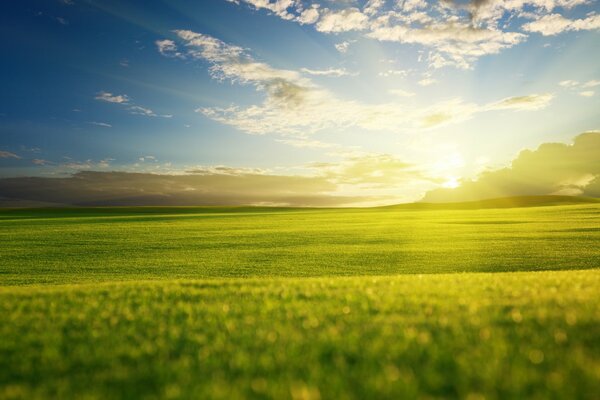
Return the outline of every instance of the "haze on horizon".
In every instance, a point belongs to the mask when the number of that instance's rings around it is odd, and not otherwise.
[[[506,196],[555,194],[600,197],[600,5],[594,0],[435,1],[409,0],[330,1],[272,0],[159,1],[25,0],[1,5],[3,69],[0,102],[0,202],[26,201],[67,204],[246,204],[312,206],[376,205],[415,201],[459,201]]]

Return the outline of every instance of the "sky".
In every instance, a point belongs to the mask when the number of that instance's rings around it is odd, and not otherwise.
[[[450,201],[525,194],[563,194],[599,196],[600,165],[600,4],[594,0],[368,0],[144,0],[14,0],[0,4],[0,47],[3,55],[0,71],[0,199],[76,204],[250,204],[316,206],[378,205],[417,201]]]

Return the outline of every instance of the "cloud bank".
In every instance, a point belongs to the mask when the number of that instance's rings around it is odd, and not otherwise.
[[[185,175],[169,175],[121,172],[105,172],[83,171],[66,178],[53,178],[37,177],[0,179],[0,198],[15,200],[74,205],[148,206],[225,205],[229,206],[244,205],[318,206],[347,205],[368,200],[368,198],[338,196],[331,194],[336,186],[323,177],[280,176],[245,173],[229,173],[221,171],[196,171],[197,173]]]
[[[573,144],[545,143],[535,150],[523,150],[508,168],[483,172],[475,181],[463,181],[457,189],[443,188],[428,190],[444,183],[414,165],[389,154],[350,154],[337,162],[322,162],[306,165],[307,175],[277,175],[258,170],[233,168],[224,166],[195,168],[179,175],[150,173],[82,171],[63,178],[23,177],[0,179],[0,201],[51,203],[69,205],[229,205],[325,206],[380,205],[412,200],[405,193],[426,193],[422,200],[426,202],[456,202],[525,195],[576,195],[600,197],[600,130],[581,134],[575,138]]]
[[[509,167],[482,173],[477,180],[464,182],[457,189],[436,189],[427,193],[422,200],[426,202],[445,202],[468,201],[522,195],[577,195],[593,197],[600,197],[600,130],[581,134],[575,138],[573,144],[553,143],[545,143],[535,150],[523,150]]]

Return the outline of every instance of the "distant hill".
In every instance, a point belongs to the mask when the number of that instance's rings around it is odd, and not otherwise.
[[[382,208],[417,209],[421,209],[425,210],[430,209],[434,210],[445,209],[480,209],[503,208],[536,207],[546,206],[567,205],[593,203],[600,203],[600,199],[596,198],[571,196],[542,195],[544,196],[517,196],[501,198],[488,199],[476,201],[462,202],[438,203],[428,203],[422,202],[403,204],[381,207]]]

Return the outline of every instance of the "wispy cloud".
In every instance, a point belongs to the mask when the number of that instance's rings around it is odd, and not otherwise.
[[[355,42],[356,41],[342,41],[344,42],[336,43],[334,46],[337,51],[341,53],[347,53],[347,52],[349,49],[351,44]]]
[[[593,30],[600,30],[600,15],[591,15],[583,19],[578,19],[572,20],[555,13],[555,14],[546,15],[536,20],[530,22],[523,25],[524,31],[539,33],[545,36],[551,36],[570,31]]]
[[[0,158],[4,158],[6,159],[10,158],[15,159],[21,159],[21,157],[14,153],[8,151],[4,151],[0,150]]]
[[[587,97],[592,97],[595,95],[595,91],[590,89],[600,86],[600,80],[590,80],[586,82],[581,82],[574,80],[564,80],[560,82],[559,81],[559,85],[563,87],[577,92],[580,96]]]
[[[544,94],[536,94],[521,96],[510,97],[491,104],[487,107],[490,110],[536,110],[544,108],[548,106],[554,97],[554,95],[549,93]]]
[[[89,122],[90,124],[102,127],[110,128],[113,126],[109,124],[108,123],[92,121],[93,122]]]
[[[323,70],[318,70],[306,68],[302,68],[301,70],[303,73],[315,76],[343,77],[344,76],[356,76],[359,74],[356,72],[351,72],[343,68],[331,68]]]
[[[422,79],[417,82],[420,86],[429,86],[434,84],[437,83],[437,80],[433,78],[429,77],[427,77]]]
[[[95,99],[98,100],[111,103],[123,104],[127,104],[130,102],[130,98],[126,95],[125,94],[119,95],[115,95],[109,92],[101,91],[96,95]]]
[[[395,69],[388,69],[388,70],[381,72],[378,73],[379,76],[386,77],[390,77],[394,76],[401,77],[407,77],[410,71],[409,70]]]
[[[111,103],[119,104],[125,106],[129,113],[135,115],[140,115],[150,117],[155,117],[159,116],[165,118],[172,118],[172,114],[167,114],[159,115],[149,108],[134,104],[132,100],[128,95],[124,94],[116,95],[105,91],[101,91],[96,95],[95,99],[101,101]],[[94,122],[89,123],[100,126],[111,127],[109,124]]]
[[[157,40],[155,43],[160,54],[164,56],[171,57],[183,57],[183,54],[177,50],[177,47],[174,41],[166,39],[162,40]]]
[[[212,77],[219,80],[227,80],[244,85],[252,85],[265,94],[264,103],[243,108],[235,105],[228,107],[203,107],[196,110],[207,117],[238,128],[243,131],[254,134],[276,133],[287,135],[300,136],[326,129],[344,129],[355,127],[370,130],[395,130],[400,127],[413,128],[430,128],[465,120],[480,112],[503,109],[538,109],[548,104],[551,99],[547,97],[539,98],[503,99],[492,106],[466,103],[460,99],[434,104],[425,108],[418,108],[396,103],[365,104],[358,101],[342,99],[312,81],[298,71],[277,69],[265,63],[257,61],[244,49],[223,42],[213,37],[191,31],[177,30],[176,34],[183,41],[186,57],[207,61],[211,64],[209,71]],[[435,83],[427,73],[420,84],[425,85]]]

